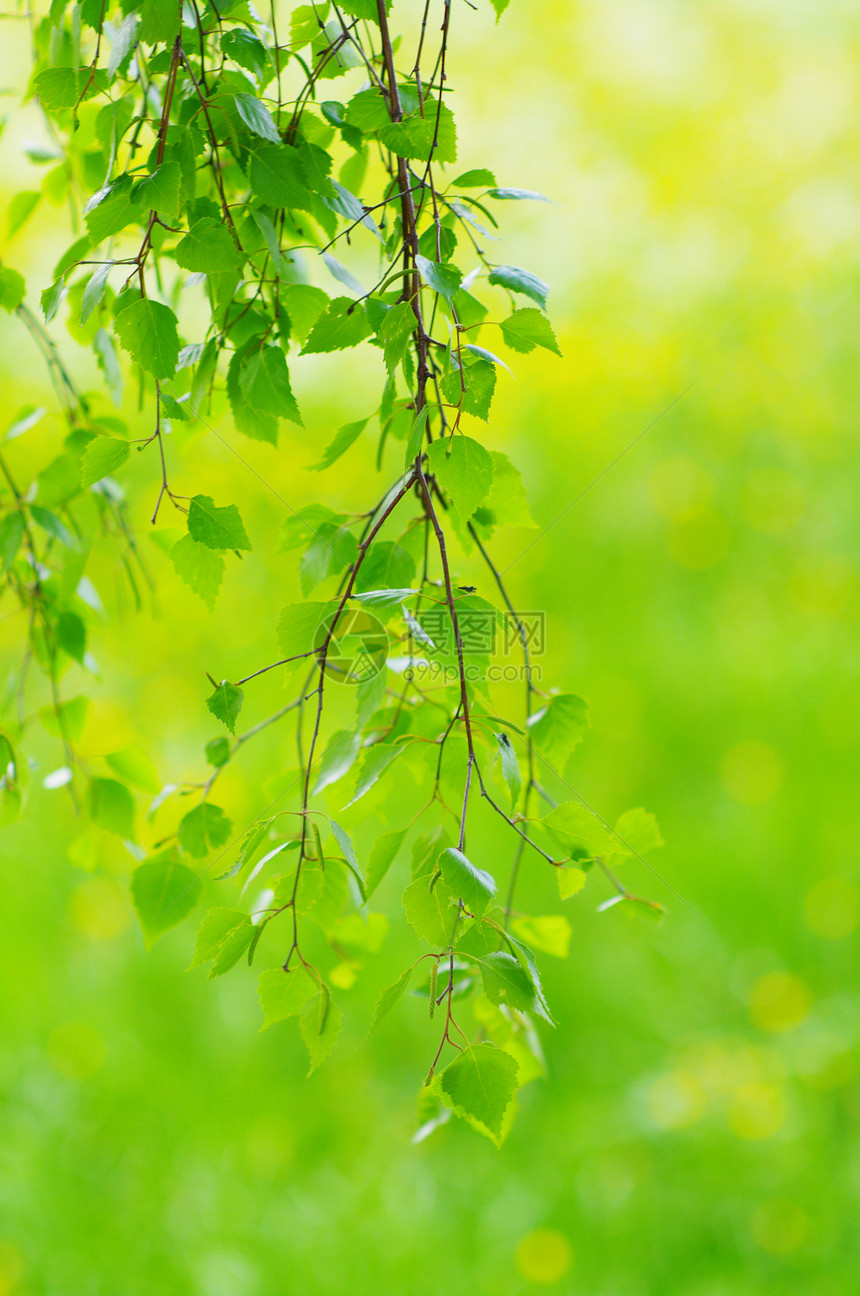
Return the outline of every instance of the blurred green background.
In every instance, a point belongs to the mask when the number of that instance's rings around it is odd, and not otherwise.
[[[301,1046],[288,1026],[259,1035],[253,976],[187,973],[193,926],[183,923],[146,954],[126,892],[132,857],[106,840],[90,873],[66,858],[81,829],[65,800],[38,787],[56,754],[47,735],[37,740],[29,814],[0,837],[0,1296],[253,1296],[368,1293],[510,1296],[542,1288],[573,1296],[845,1296],[858,1275],[858,863],[857,336],[860,11],[845,0],[513,0],[501,23],[457,4],[451,62],[463,166],[494,165],[500,182],[547,191],[554,206],[507,204],[501,259],[530,268],[555,285],[549,304],[566,358],[524,358],[497,394],[490,436],[522,466],[539,532],[503,531],[497,547],[517,604],[548,612],[544,680],[584,694],[592,706],[593,732],[566,770],[573,787],[608,819],[638,803],[657,813],[668,845],[652,863],[627,865],[629,886],[668,905],[668,919],[657,929],[595,912],[599,882],[564,907],[575,929],[570,961],[545,967],[560,1030],[544,1035],[548,1077],[525,1089],[514,1130],[500,1152],[455,1120],[415,1147],[415,1094],[431,1044],[423,1005],[408,1001],[368,1043],[362,1038],[376,990],[394,978],[412,944],[397,920],[363,987],[351,991],[350,1024],[332,1060],[308,1081]],[[256,551],[229,574],[213,615],[191,597],[150,535],[140,542],[158,591],[138,614],[123,595],[113,543],[98,558],[102,594],[121,614],[92,635],[101,675],[68,678],[93,699],[82,748],[90,759],[132,741],[152,752],[164,781],[203,773],[205,669],[229,675],[272,654],[272,621],[297,588],[293,560],[276,552],[284,504],[203,427],[174,434],[176,456],[197,487],[238,500]],[[291,506],[318,499],[359,510],[382,491],[358,449],[345,472],[318,479],[302,471],[378,378],[316,356],[293,373],[308,428],[290,430],[279,451],[222,434]],[[0,366],[6,410],[44,402],[52,414],[9,454],[47,464],[58,451],[61,426],[38,359],[16,321],[3,316]],[[2,256],[27,275],[32,304],[71,235],[67,208],[47,199]],[[276,732],[236,767],[225,804],[237,824],[252,820],[271,772],[292,767],[289,735]],[[41,186],[45,172],[22,158],[22,142],[45,137],[31,107],[10,117],[3,140],[2,196]],[[10,109],[26,83],[26,33],[4,21],[0,65]],[[151,463],[124,476],[141,531],[152,507]],[[64,353],[91,389],[99,382],[83,351],[59,329]],[[528,876],[533,905],[554,906],[545,876]]]

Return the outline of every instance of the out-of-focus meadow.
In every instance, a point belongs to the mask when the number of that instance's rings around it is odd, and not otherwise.
[[[132,858],[108,844],[90,873],[66,856],[80,829],[61,794],[40,791],[51,739],[38,740],[30,813],[0,836],[0,1296],[255,1296],[360,1293],[514,1296],[543,1286],[570,1296],[846,1296],[858,1275],[858,834],[858,363],[860,10],[843,0],[513,0],[501,23],[457,4],[451,65],[464,166],[494,164],[500,182],[546,191],[554,205],[505,204],[504,256],[554,284],[550,307],[566,358],[527,357],[498,393],[489,435],[522,465],[539,531],[501,533],[501,561],[518,604],[548,613],[544,679],[585,695],[594,730],[567,770],[572,786],[608,819],[639,803],[658,814],[667,848],[627,867],[630,886],[667,904],[659,928],[597,913],[598,889],[567,902],[574,952],[545,971],[560,1028],[544,1036],[548,1078],[527,1087],[513,1131],[500,1152],[456,1121],[414,1147],[415,1092],[427,1054],[425,1010],[409,1005],[367,1042],[356,1025],[310,1081],[293,1031],[259,1033],[253,979],[186,973],[194,925],[185,922],[146,953],[126,891]],[[177,437],[183,464],[206,452],[205,486],[227,483],[259,545],[226,582],[213,615],[189,596],[153,538],[140,539],[158,593],[92,636],[101,675],[78,683],[93,699],[82,748],[91,756],[136,741],[153,753],[164,781],[203,769],[205,676],[270,654],[272,618],[297,589],[293,562],[276,551],[284,505],[204,427]],[[362,370],[324,357],[293,373],[308,427],[289,430],[278,451],[222,433],[291,506],[318,499],[359,511],[380,483],[355,453],[349,473],[318,479],[303,471],[354,408]],[[32,304],[71,235],[67,208],[48,199],[1,255],[26,275]],[[16,320],[3,316],[0,358],[4,411],[53,400],[38,358]],[[251,821],[290,744],[288,735],[246,755],[232,778],[229,809],[238,823]],[[40,187],[47,171],[22,159],[22,141],[44,136],[33,108],[11,117],[3,139],[2,195]],[[17,22],[3,21],[2,84],[22,90],[28,46]],[[9,454],[57,454],[61,423],[53,413]],[[369,981],[385,986],[401,968],[407,936],[395,926]],[[151,463],[125,477],[141,533],[152,507]],[[101,378],[63,330],[55,331],[91,389]],[[110,595],[116,558],[107,542],[99,570]],[[357,990],[356,1020],[368,1020],[374,987]],[[526,880],[538,905],[544,876]]]

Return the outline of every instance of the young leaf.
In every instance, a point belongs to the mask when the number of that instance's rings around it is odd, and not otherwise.
[[[317,989],[317,985],[302,965],[299,964],[286,972],[281,967],[268,969],[261,973],[258,984],[258,994],[264,1018],[263,1030],[274,1024],[291,1016],[297,1016]]]
[[[347,297],[340,297],[332,300],[314,325],[301,353],[303,355],[331,352],[356,346],[370,335],[371,329],[365,309]]]
[[[449,405],[462,406],[463,411],[487,422],[496,384],[496,372],[495,365],[485,360],[480,359],[472,363],[465,364],[462,369],[455,368],[445,376],[440,385],[442,396]]]
[[[535,275],[517,267],[501,265],[494,268],[488,277],[488,283],[506,288],[511,292],[524,295],[537,302],[539,306],[545,309],[547,296],[549,292],[549,285]]]
[[[351,806],[362,797],[377,781],[381,775],[397,757],[401,754],[404,749],[402,744],[392,744],[378,743],[367,749],[355,791],[352,798],[344,808]]]
[[[109,476],[129,458],[130,446],[128,442],[108,437],[97,436],[90,441],[81,459],[81,482],[84,487],[89,487]]]
[[[208,802],[203,802],[186,814],[179,823],[178,834],[180,844],[191,855],[200,858],[204,857],[211,849],[217,849],[225,844],[229,837],[232,829],[231,821],[225,816],[221,808]]]
[[[309,471],[319,472],[329,467],[340,458],[359,437],[369,421],[365,419],[345,425],[339,429],[335,436],[326,448],[322,457],[316,464],[309,466]]]
[[[641,808],[637,808],[628,811],[621,815],[617,822],[615,830],[624,847],[637,854],[641,855],[665,845],[655,816]]]
[[[161,934],[178,924],[197,904],[201,891],[201,884],[192,870],[179,862],[175,851],[168,851],[140,865],[134,872],[131,879],[131,893],[144,932],[147,948],[151,947]]]
[[[215,958],[222,940],[238,926],[247,920],[248,915],[241,911],[221,907],[211,909],[205,914],[197,933],[193,960],[189,966],[189,971]]]
[[[206,703],[208,709],[214,717],[224,723],[231,733],[235,734],[236,721],[241,711],[244,699],[244,693],[241,688],[223,679],[211,695],[207,698]]]
[[[302,419],[290,385],[289,373],[283,352],[279,346],[269,345],[253,351],[243,360],[239,373],[239,385],[241,393],[253,410],[260,414],[286,418],[302,427]]]
[[[565,900],[578,894],[584,887],[587,881],[587,874],[583,869],[573,866],[564,866],[556,869],[557,879],[560,899]]]
[[[251,546],[246,533],[237,507],[233,504],[222,507],[215,506],[211,496],[197,495],[190,502],[187,525],[190,536],[199,543],[215,550],[250,550]]]
[[[15,270],[4,266],[0,266],[0,307],[10,313],[16,309],[23,299],[26,291],[26,284],[22,275]]]
[[[510,1054],[486,1042],[466,1048],[458,1056],[439,1076],[439,1093],[448,1107],[499,1146],[503,1139],[506,1114],[518,1086],[518,1064]]]
[[[238,92],[234,97],[237,111],[239,116],[245,125],[256,135],[277,144],[281,143],[281,137],[276,125],[269,111],[263,103],[253,95]]]
[[[512,954],[506,951],[492,951],[474,959],[480,968],[484,991],[491,1002],[497,1005],[503,1002],[516,1009],[527,1011],[534,1006],[535,990],[528,972]]]
[[[481,916],[496,892],[496,882],[490,874],[474,866],[460,849],[448,848],[439,857],[438,866],[446,883],[454,897],[462,900],[467,910],[475,917]]]
[[[225,566],[223,557],[205,545],[198,542],[190,535],[186,534],[172,548],[170,554],[171,560],[179,576],[212,609],[224,574]]]
[[[480,168],[466,171],[451,182],[451,187],[462,188],[489,188],[495,185],[496,178],[493,172],[487,169]]]
[[[430,878],[425,875],[418,878],[405,889],[402,898],[402,904],[408,921],[419,937],[436,949],[446,949],[451,943],[458,915],[457,906],[452,903],[452,897],[444,883],[437,881],[431,891]]]
[[[279,645],[285,659],[296,657],[302,654],[310,654],[316,647],[321,645],[324,634],[322,628],[326,615],[332,610],[329,604],[315,602],[288,605],[283,610],[278,620],[277,631]],[[318,633],[320,638],[319,645],[317,643]]]
[[[369,899],[388,871],[395,858],[406,835],[407,830],[403,829],[385,834],[378,838],[371,849],[368,862],[366,890]]]
[[[385,315],[379,329],[379,337],[383,344],[384,360],[389,373],[393,372],[401,361],[406,351],[411,337],[417,325],[417,321],[412,304],[405,301],[395,305]]]
[[[416,264],[423,280],[432,290],[440,294],[450,305],[462,282],[462,273],[456,266],[431,261],[419,254],[416,258]]]
[[[90,782],[89,801],[90,815],[101,827],[123,838],[134,838],[134,800],[125,785],[113,779],[95,778]]]
[[[309,1051],[310,1061],[309,1075],[318,1068],[332,1050],[340,1032],[342,1017],[341,1008],[332,1000],[327,985],[315,997],[307,1002],[301,1010],[299,1024],[301,1035]]]
[[[582,740],[589,725],[588,708],[583,699],[574,694],[559,694],[549,699],[548,703],[529,719],[529,726],[534,743],[549,762],[563,766],[574,747]]]
[[[501,731],[496,737],[499,749],[502,772],[510,794],[512,811],[516,810],[522,786],[522,780],[515,750],[507,734]]]
[[[242,257],[228,231],[221,221],[210,217],[205,217],[195,222],[175,249],[174,256],[177,265],[192,272],[204,273],[219,272],[242,265]]]
[[[538,345],[561,356],[561,352],[549,320],[539,309],[532,307],[517,309],[505,320],[501,322],[500,327],[506,343],[514,350],[525,353],[531,352]]]
[[[368,1034],[372,1034],[381,1021],[387,1016],[402,996],[408,985],[414,970],[414,965],[404,970],[395,983],[382,991],[375,1006]]]
[[[209,972],[209,979],[223,975],[235,965],[249,947],[255,934],[256,929],[249,915],[243,915],[242,920],[227,933],[218,945],[213,965]]]
[[[567,919],[561,915],[548,915],[536,917],[522,917],[513,919],[511,926],[518,936],[530,946],[560,959],[567,959],[571,935],[571,927]],[[560,876],[566,871],[559,869]]]
[[[480,443],[471,438],[457,435],[453,437],[437,439],[429,446],[428,459],[431,470],[463,520],[467,520],[485,499],[491,487],[493,478],[493,464],[489,453]]]
[[[121,311],[115,318],[114,327],[122,348],[130,354],[133,360],[159,380],[169,378],[175,373],[179,352],[179,341],[176,315],[167,306],[147,298],[142,298]]]

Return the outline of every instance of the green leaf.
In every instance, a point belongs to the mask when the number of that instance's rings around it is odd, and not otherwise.
[[[489,192],[488,196],[497,200],[533,200],[547,203],[550,201],[546,196],[536,191],[527,190],[519,188],[494,188]]]
[[[40,296],[40,302],[45,323],[50,323],[56,315],[65,294],[65,279],[61,276],[48,288],[43,291]]]
[[[110,272],[113,268],[114,262],[106,262],[93,273],[84,290],[81,302],[80,321],[81,325],[85,324],[94,310],[101,302],[107,289]]]
[[[111,437],[96,436],[90,441],[81,459],[81,482],[84,487],[89,487],[109,476],[130,457],[130,444]]]
[[[425,283],[434,291],[438,293],[451,305],[454,295],[460,287],[462,282],[462,273],[456,266],[430,261],[425,257],[418,254],[415,259],[417,267]]]
[[[261,414],[286,418],[302,427],[302,418],[291,388],[289,374],[283,351],[277,345],[267,345],[250,353],[243,361],[240,369],[239,384],[241,392],[252,409]]]
[[[314,324],[330,300],[324,291],[311,285],[298,283],[281,285],[281,297],[290,320],[292,337],[304,342]]]
[[[590,724],[587,705],[581,697],[571,694],[561,694],[550,698],[546,705],[530,718],[528,724],[533,741],[548,762],[559,765],[559,772],[563,774],[563,767],[571,751],[583,738]]]
[[[488,188],[496,184],[496,178],[493,172],[487,169],[477,168],[463,173],[451,182],[451,187],[466,188]]]
[[[5,572],[14,561],[23,539],[24,529],[22,514],[17,510],[10,510],[0,522],[0,572]]]
[[[263,1030],[278,1022],[299,1014],[304,1006],[317,990],[317,984],[308,973],[303,966],[299,964],[286,973],[281,967],[267,969],[261,973],[258,984],[258,994],[264,1018]]]
[[[93,70],[89,67],[56,67],[39,73],[34,79],[33,89],[43,107],[49,111],[57,111],[67,108],[73,108],[82,99],[88,99],[106,88],[108,79],[106,70],[102,69]]]
[[[248,920],[248,915],[244,912],[224,907],[218,907],[209,910],[205,915],[198,930],[195,945],[194,957],[188,969],[193,969],[215,958],[221,943],[227,935]]]
[[[266,204],[275,208],[297,208],[305,210],[312,204],[311,196],[304,181],[304,171],[297,150],[286,144],[263,146],[251,153],[248,176],[252,192]]]
[[[379,329],[379,337],[383,344],[384,362],[390,374],[401,361],[407,349],[411,337],[418,323],[411,303],[405,301],[394,305],[385,315]]]
[[[178,834],[180,844],[189,854],[201,859],[211,850],[217,849],[225,844],[230,836],[232,827],[231,822],[224,814],[221,808],[208,802],[202,802],[186,814],[179,823]]]
[[[318,472],[328,468],[342,456],[359,437],[369,421],[365,419],[360,421],[345,425],[339,429],[335,436],[326,448],[321,459],[315,464],[309,466],[308,470]]]
[[[636,854],[643,855],[664,845],[657,821],[654,815],[640,807],[628,811],[621,815],[616,824],[615,831],[625,847]]]
[[[83,620],[74,612],[68,609],[64,609],[58,614],[56,624],[57,640],[61,649],[74,660],[83,663],[86,647],[87,632]]]
[[[119,232],[133,222],[141,223],[143,209],[135,206],[132,200],[133,190],[131,177],[124,174],[111,183],[105,185],[88,201],[83,210],[89,238],[94,245]],[[74,259],[86,254],[82,249],[77,251]]]
[[[367,749],[355,791],[346,808],[356,803],[378,780],[381,775],[404,750],[403,744],[392,744],[378,743]]]
[[[522,787],[522,780],[517,759],[516,752],[510,739],[505,732],[495,734],[499,749],[502,772],[510,794],[512,811],[516,810]]]
[[[317,632],[327,614],[333,611],[332,606],[324,603],[310,602],[289,605],[282,610],[277,627],[278,641],[284,658],[290,658],[312,652],[316,646]]]
[[[222,52],[243,68],[250,71],[262,81],[271,61],[266,45],[254,34],[242,28],[237,28],[223,32],[220,38],[220,45]]]
[[[237,506],[232,504],[222,507],[215,506],[212,498],[204,495],[196,495],[190,502],[187,522],[189,535],[195,540],[213,550],[251,550],[251,545],[246,533]]]
[[[408,985],[414,970],[414,965],[404,970],[396,982],[382,991],[375,1006],[369,1029],[368,1035],[372,1034],[381,1021],[387,1016],[402,996]]]
[[[241,711],[244,699],[244,693],[241,688],[223,679],[206,701],[207,708],[214,717],[224,723],[231,733],[235,734],[236,721]]]
[[[484,359],[463,366],[462,370],[456,368],[446,375],[440,384],[443,397],[450,405],[461,406],[465,412],[487,421],[496,383],[496,375],[495,366]]]
[[[207,762],[217,768],[223,767],[229,761],[231,753],[230,742],[226,737],[220,736],[208,741],[203,752]]]
[[[536,525],[531,515],[521,475],[518,470],[506,455],[496,451],[490,451],[493,468],[493,483],[483,506],[492,516],[492,523],[497,526],[502,525],[532,527]]]
[[[359,730],[354,728],[334,733],[321,758],[318,775],[313,789],[316,794],[337,781],[347,773],[354,763],[361,747],[362,735]]]
[[[121,345],[141,367],[160,379],[171,378],[175,372],[179,353],[179,341],[176,315],[167,306],[147,298],[142,298],[121,311],[116,317],[114,327]]]
[[[9,267],[0,266],[0,307],[8,312],[14,311],[24,298],[26,288],[26,284],[22,275]]]
[[[149,44],[163,43],[166,47],[171,45],[180,31],[181,11],[174,0],[144,0],[141,9],[141,21],[139,31],[140,41]]]
[[[342,1019],[342,1011],[332,999],[328,987],[324,987],[316,996],[305,1004],[300,1013],[299,1027],[310,1056],[309,1075],[318,1068],[332,1050],[340,1032]]]
[[[542,821],[568,858],[573,858],[575,862],[584,861],[624,851],[623,846],[603,824],[596,815],[581,802],[568,801],[556,806]]]
[[[488,282],[493,285],[501,286],[512,292],[524,295],[537,302],[539,306],[545,309],[547,296],[549,292],[549,285],[532,273],[516,267],[503,265],[495,267],[488,277]]]
[[[102,828],[125,839],[132,839],[134,835],[134,802],[131,794],[123,784],[114,779],[94,778],[90,782],[89,797],[89,807],[91,816]]]
[[[487,1043],[467,1047],[439,1076],[438,1091],[446,1105],[480,1132],[488,1136],[499,1146],[503,1140],[507,1112],[518,1086],[518,1064],[510,1054]]]
[[[418,936],[436,949],[447,949],[451,944],[458,918],[458,907],[453,902],[453,897],[444,882],[438,880],[430,890],[430,876],[424,874],[408,886],[402,895],[402,904],[408,921]]]
[[[201,883],[192,870],[179,862],[175,851],[170,850],[139,866],[132,875],[131,882],[132,897],[144,932],[147,948],[151,947],[161,934],[178,924],[197,905],[201,892]]]
[[[576,895],[583,889],[587,881],[587,874],[582,868],[570,866],[556,868],[557,879],[560,898],[563,901]]]
[[[131,200],[144,210],[153,210],[167,222],[171,222],[177,218],[180,209],[182,176],[179,161],[171,160],[163,163],[133,187]]]
[[[371,329],[365,309],[348,298],[340,297],[332,300],[314,325],[302,350],[301,355],[327,353],[356,346],[371,334]]]
[[[346,864],[356,880],[360,894],[363,903],[368,899],[365,881],[360,871],[352,842],[347,832],[334,820],[330,819],[332,832],[343,853]]]
[[[108,754],[105,759],[110,768],[124,780],[152,794],[158,793],[161,787],[161,783],[152,760],[139,746],[133,744]]]
[[[572,931],[570,924],[563,915],[552,915],[533,917],[523,916],[512,921],[512,928],[529,946],[561,959],[567,959]],[[566,871],[558,869],[560,876]]]
[[[378,838],[371,849],[368,861],[366,890],[368,898],[372,895],[388,871],[396,856],[405,838],[407,829],[393,831]]]
[[[431,470],[464,523],[484,501],[491,487],[493,478],[493,464],[489,453],[480,443],[469,437],[457,435],[434,441],[428,449],[428,458]]]
[[[513,955],[505,951],[494,951],[478,957],[471,956],[480,968],[484,991],[491,1002],[497,1005],[504,1003],[519,1010],[529,1011],[533,1006],[535,995],[534,987],[527,971]]]
[[[277,144],[281,144],[281,137],[275,122],[268,109],[261,101],[251,94],[238,93],[234,96],[237,111],[240,118],[247,127],[256,135]]]
[[[175,249],[174,256],[177,265],[192,272],[206,273],[223,271],[242,266],[243,259],[228,230],[221,221],[210,217],[205,217],[195,222]]]
[[[225,934],[218,946],[213,965],[209,972],[210,979],[223,975],[235,965],[249,947],[256,932],[255,926],[248,915],[243,915],[242,921]]]
[[[491,875],[473,865],[461,850],[452,847],[447,849],[440,855],[437,864],[444,880],[453,896],[462,900],[467,910],[475,917],[481,917],[496,891],[496,883]]]
[[[224,574],[225,566],[223,557],[206,546],[197,542],[187,533],[171,549],[170,556],[177,573],[186,584],[212,609]]]
[[[375,541],[368,553],[360,569],[354,588],[356,594],[364,594],[384,587],[393,591],[411,589],[410,584],[416,573],[415,561],[411,553],[397,542],[387,541]]]
[[[549,319],[541,311],[534,307],[519,308],[500,324],[501,331],[506,342],[513,350],[525,353],[531,352],[538,345],[561,356],[562,355]]]
[[[429,413],[429,406],[425,405],[413,421],[407,442],[404,460],[407,471],[421,451],[426,429]]]
[[[21,191],[13,196],[8,204],[8,217],[7,235],[10,240],[14,235],[27,221],[42,197],[41,191]]]
[[[490,0],[496,13],[496,17],[497,23],[502,14],[507,8],[511,0]]]

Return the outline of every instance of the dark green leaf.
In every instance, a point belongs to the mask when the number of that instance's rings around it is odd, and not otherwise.
[[[244,699],[244,693],[241,688],[223,679],[206,701],[208,710],[230,730],[234,734],[236,721],[241,711]]]
[[[215,506],[210,496],[198,495],[191,500],[188,515],[188,533],[194,540],[214,550],[250,550],[251,546],[246,533],[237,507],[233,504],[222,507]]]

